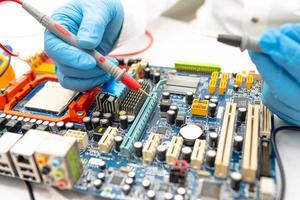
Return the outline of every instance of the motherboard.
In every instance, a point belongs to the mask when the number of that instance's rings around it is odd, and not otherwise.
[[[133,200],[139,199],[180,200],[256,199],[269,200],[275,199],[278,182],[274,156],[271,150],[271,113],[261,102],[263,82],[259,74],[252,72],[230,73],[222,72],[220,66],[200,63],[176,62],[174,68],[151,66],[145,59],[131,59],[127,61],[119,60],[120,66],[132,74],[140,83],[149,96],[142,93],[129,90],[123,84],[112,79],[100,87],[83,93],[69,90],[60,86],[55,75],[50,72],[40,72],[32,70],[0,92],[0,174],[55,187],[62,190],[72,190],[106,199]]]

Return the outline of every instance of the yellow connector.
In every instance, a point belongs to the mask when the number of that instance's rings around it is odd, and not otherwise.
[[[221,80],[226,80],[227,82],[229,78],[229,74],[227,73],[222,73],[221,78]]]
[[[212,94],[215,92],[217,82],[217,78],[215,81],[215,79],[211,79],[209,83],[209,93]]]
[[[235,84],[238,85],[240,87],[241,87],[243,82],[243,78],[242,74],[238,74],[236,75]]]
[[[227,80],[223,80],[221,79],[219,87],[219,93],[220,95],[224,95],[227,89]]]
[[[113,127],[108,127],[107,129],[101,138],[98,144],[100,152],[103,153],[108,153],[113,145],[114,143],[114,137],[116,136],[117,132],[117,128]]]
[[[160,142],[161,138],[161,134],[153,133],[151,133],[148,138],[143,148],[143,161],[148,163],[153,161],[156,151],[156,149]]]
[[[183,144],[183,139],[182,137],[174,136],[173,137],[170,144],[166,154],[166,162],[170,165],[172,165],[178,158],[180,154],[181,149]]]
[[[206,141],[204,140],[196,139],[193,150],[191,157],[191,167],[195,169],[200,169],[203,162],[205,149]]]
[[[192,115],[205,116],[207,116],[208,108],[208,100],[205,100],[199,101],[199,99],[194,99],[191,108]]]
[[[253,84],[253,78],[254,80],[253,75],[249,74],[248,74],[246,78],[246,87],[247,89],[251,89]]]
[[[211,76],[211,79],[216,80],[218,79],[219,73],[220,72],[214,71]]]

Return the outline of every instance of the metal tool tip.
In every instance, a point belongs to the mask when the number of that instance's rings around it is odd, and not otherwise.
[[[142,89],[139,89],[139,91],[148,96],[150,96],[147,92]]]

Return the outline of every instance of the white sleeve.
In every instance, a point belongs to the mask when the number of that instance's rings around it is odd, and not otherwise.
[[[117,42],[116,47],[120,46],[137,37],[145,33],[146,28],[149,23],[156,18],[162,13],[176,3],[179,0],[121,0],[124,10],[124,19],[123,26],[121,31],[120,36]]]

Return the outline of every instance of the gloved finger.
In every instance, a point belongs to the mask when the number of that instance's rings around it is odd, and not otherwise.
[[[83,69],[87,70],[95,68],[96,64],[96,60],[91,56],[87,53],[81,50],[66,43],[48,31],[45,32],[44,46],[45,50],[49,56],[57,62],[62,64],[64,65],[76,67],[78,69]]]
[[[285,24],[280,27],[280,32],[289,37],[298,43],[300,43],[300,24]]]
[[[78,78],[68,77],[61,73],[59,68],[57,68],[56,71],[57,76],[60,83],[63,87],[69,89],[77,91],[86,91],[91,89],[102,84],[110,79],[110,75],[106,74],[105,74],[102,76],[95,78],[86,78],[88,79],[82,78]]]
[[[107,25],[111,20],[112,19],[111,12],[110,10],[104,7],[100,15],[97,10],[92,8],[100,5],[94,5],[92,1],[87,1],[85,6],[81,8],[82,10],[83,16],[77,35],[77,40],[80,47],[87,49],[95,49],[100,43]]]
[[[292,124],[300,126],[300,108],[296,108],[296,109],[291,107],[284,102],[281,101],[274,97],[271,90],[267,84],[264,84],[264,87],[262,99],[263,103],[274,113],[279,117],[285,121]]]
[[[266,31],[261,37],[259,44],[264,53],[268,54],[278,65],[282,67],[289,73],[298,80],[300,81],[300,48],[300,44],[295,41],[282,33],[273,29],[269,29],[271,30]]]
[[[60,72],[66,76],[76,78],[94,78],[102,76],[106,74],[106,72],[97,66],[95,64],[94,68],[88,69],[79,69],[75,67],[71,66],[64,65],[59,63],[56,63],[57,67],[59,68]]]
[[[300,85],[298,81],[297,81],[288,73],[276,63],[272,60],[270,56],[263,54],[250,51],[249,50],[249,54],[253,63],[255,64],[258,70],[262,76],[264,80],[269,86],[271,89],[274,96],[279,100],[295,108],[299,105],[299,100],[298,98],[294,98],[292,97],[299,96],[300,92]]]

